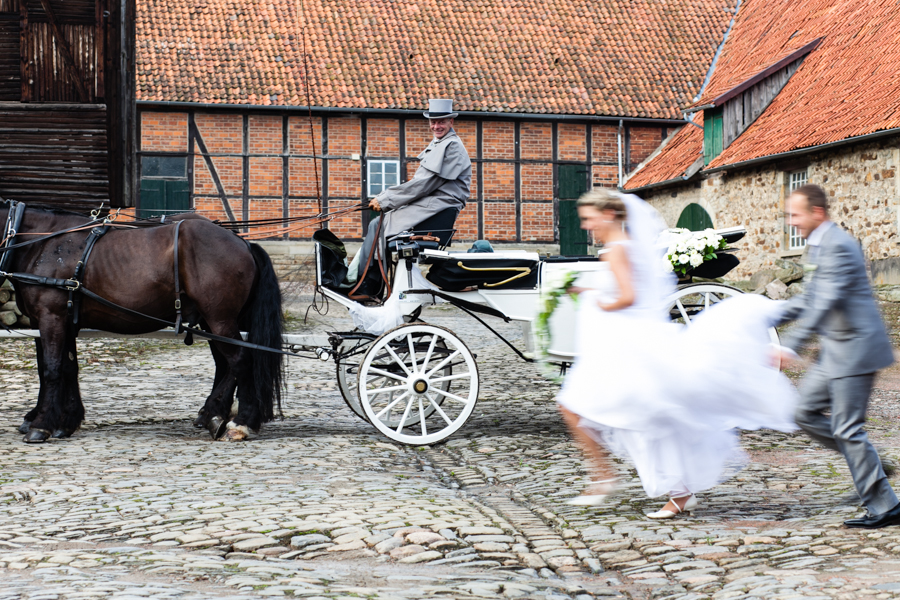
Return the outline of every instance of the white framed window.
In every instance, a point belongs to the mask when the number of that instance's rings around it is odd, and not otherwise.
[[[808,183],[808,174],[806,169],[796,171],[788,173],[788,194],[792,193],[800,187]],[[798,229],[794,226],[790,224],[789,229],[788,249],[792,250],[805,248],[806,244],[806,240],[801,237]]]
[[[367,160],[368,170],[368,197],[375,197],[386,189],[399,183],[399,160]]]

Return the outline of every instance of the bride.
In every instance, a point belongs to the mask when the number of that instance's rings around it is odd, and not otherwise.
[[[674,276],[664,262],[665,249],[657,243],[666,226],[654,209],[637,197],[601,189],[590,192],[577,201],[581,225],[609,250],[600,256],[610,268],[584,275],[572,291],[579,294],[577,357],[557,400],[565,422],[593,465],[591,487],[568,503],[579,505],[597,505],[617,490],[616,479],[606,449],[633,462],[648,497],[670,496],[662,510],[646,515],[654,519],[670,518],[698,507],[696,493],[720,484],[729,468],[744,461],[736,429],[771,428],[789,432],[793,429],[794,388],[780,372],[772,367],[768,329],[781,313],[781,304],[755,295],[742,295],[711,307],[693,320],[690,328],[669,322],[666,300],[674,289]]]

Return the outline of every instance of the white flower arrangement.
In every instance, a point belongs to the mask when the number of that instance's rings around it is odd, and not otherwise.
[[[666,256],[665,263],[668,268],[683,276],[692,268],[700,266],[703,262],[716,259],[716,250],[724,249],[727,245],[727,241],[711,229],[695,232],[685,229],[679,229],[669,231],[669,245]]]

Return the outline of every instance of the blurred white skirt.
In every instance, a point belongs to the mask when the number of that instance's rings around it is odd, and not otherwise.
[[[579,356],[566,379],[557,402],[582,418],[582,425],[587,427],[614,453],[632,460],[648,496],[654,497],[687,488],[691,493],[711,488],[736,472],[745,461],[736,430],[767,428],[786,431],[796,430],[793,418],[797,395],[788,378],[770,366],[770,341],[767,331],[781,310],[777,303],[753,294],[734,297],[705,311],[695,318],[690,328],[628,315],[628,311],[607,313],[597,308],[595,295],[588,294],[579,301]]]

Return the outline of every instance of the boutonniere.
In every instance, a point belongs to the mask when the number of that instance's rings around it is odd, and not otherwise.
[[[812,273],[818,269],[818,265],[814,264],[807,263],[803,265],[803,269],[804,273]]]

